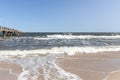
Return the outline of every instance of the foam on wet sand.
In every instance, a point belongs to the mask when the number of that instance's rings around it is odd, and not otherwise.
[[[78,54],[70,56],[66,55],[61,55],[57,56],[49,55],[42,56],[24,57],[19,58],[15,57],[16,58],[2,59],[0,61],[0,79],[5,80],[53,80],[51,79],[60,80],[120,80],[120,59],[120,52],[105,52],[107,53],[102,53],[84,54]]]

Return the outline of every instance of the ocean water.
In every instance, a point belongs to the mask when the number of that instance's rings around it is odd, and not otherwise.
[[[87,54],[92,53],[90,54],[95,53],[111,51],[120,51],[120,33],[22,33],[20,37],[15,37],[5,38],[7,39],[0,38],[0,60],[14,63],[21,65],[22,67],[23,68],[21,73],[19,74],[17,74],[17,80],[38,80],[39,76],[43,76],[44,78],[44,80],[83,80],[80,78],[81,77],[69,72],[68,72],[61,68],[56,64],[56,60],[58,59],[60,55],[72,55],[85,53]],[[43,71],[42,73],[38,72],[40,67]]]

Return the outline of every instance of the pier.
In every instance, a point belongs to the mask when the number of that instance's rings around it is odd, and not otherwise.
[[[21,31],[14,29],[2,26],[0,26],[0,32],[2,33],[2,37],[11,36],[20,36]]]

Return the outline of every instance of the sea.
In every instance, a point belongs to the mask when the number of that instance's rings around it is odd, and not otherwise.
[[[46,80],[82,80],[82,78],[81,77],[77,75],[66,71],[60,67],[56,61],[58,58],[63,56],[66,55],[70,56],[78,54],[98,54],[101,52],[107,52],[116,51],[120,51],[120,33],[109,33],[101,32],[97,33],[89,32],[85,33],[87,32],[35,32],[37,33],[31,32],[27,32],[25,33],[20,33],[22,34],[18,37],[12,37],[0,38],[0,61],[5,61],[14,63],[18,64],[22,66],[22,72],[19,74],[15,74],[16,77],[17,75],[17,80],[38,80],[39,76],[43,76],[43,79]],[[39,71],[39,67],[40,68],[43,70],[41,74]],[[15,73],[11,72],[9,73],[13,74]]]

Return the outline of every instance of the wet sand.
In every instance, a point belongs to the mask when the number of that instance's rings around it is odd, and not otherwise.
[[[120,52],[107,52],[107,53],[87,54],[77,54],[73,56],[69,56],[65,55],[61,57],[60,55],[58,59],[57,61],[57,64],[66,71],[69,72],[73,73],[79,76],[84,80],[120,80]],[[5,61],[0,61],[0,80],[17,80],[18,75],[22,72],[22,67],[19,65],[14,63],[10,63]],[[41,76],[40,75],[39,80],[44,80],[43,76]],[[40,74],[42,71],[40,68],[39,70]]]
[[[108,53],[104,53],[90,54],[80,54],[72,56],[65,56],[62,58],[60,58],[59,63],[60,63],[59,66],[63,68],[64,68],[64,70],[75,74],[79,76],[84,80],[120,80],[120,52],[106,52]]]
[[[22,67],[19,65],[15,63],[4,61],[0,61],[0,80],[17,80],[18,78],[18,77],[22,71]],[[39,76],[39,79],[37,80],[44,80],[43,76]],[[39,72],[42,73],[42,69],[39,69]],[[30,78],[29,80],[31,80]]]
[[[18,75],[20,74],[22,70],[21,66],[14,63],[9,63],[4,61],[0,61],[0,80],[17,80]]]

